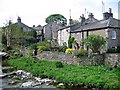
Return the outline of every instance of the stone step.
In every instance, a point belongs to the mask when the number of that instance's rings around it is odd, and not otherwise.
[[[2,70],[11,69],[13,69],[13,67],[9,66],[7,67],[2,67]]]
[[[12,72],[8,73],[0,74],[0,79],[13,75],[16,75],[16,72]]]

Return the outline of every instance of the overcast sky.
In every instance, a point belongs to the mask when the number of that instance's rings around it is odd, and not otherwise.
[[[69,12],[70,8],[71,10],[71,15],[72,19],[76,19],[79,20],[79,17],[83,14],[85,14],[85,7],[86,9],[86,19],[88,15],[87,14],[91,12],[93,13],[95,18],[100,19],[98,20],[102,19],[102,1],[104,2],[105,10],[106,11],[108,11],[108,8],[112,8],[112,10],[114,18],[118,18],[118,3],[120,0],[0,0],[0,26],[2,26],[5,24],[2,24],[7,22],[5,21],[11,19],[13,23],[17,21],[17,17],[20,16],[23,23],[24,23],[29,26],[38,25],[45,25],[45,18],[51,14],[61,14],[67,18],[68,20],[70,15]]]

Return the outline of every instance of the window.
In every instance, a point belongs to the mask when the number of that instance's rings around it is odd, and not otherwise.
[[[116,39],[116,31],[112,31],[112,39]]]

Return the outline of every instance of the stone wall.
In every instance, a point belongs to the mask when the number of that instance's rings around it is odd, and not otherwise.
[[[91,64],[87,57],[83,57],[79,58],[76,57],[71,54],[67,54],[60,52],[55,52],[45,51],[43,52],[38,54],[37,57],[38,59],[52,61],[60,61],[64,63],[65,64],[69,64],[82,65],[87,65]]]
[[[79,58],[76,57],[71,54],[67,54],[60,52],[62,53],[58,52],[55,52],[45,51],[43,52],[38,54],[37,57],[39,59],[43,60],[56,61],[60,61],[66,64],[70,64],[81,65],[108,65],[113,67],[118,66],[116,67],[120,67],[120,54],[105,54],[95,55],[91,55],[87,57],[83,56]]]
[[[118,66],[116,67],[120,67],[120,54],[106,54],[105,63],[106,65],[110,65],[110,66],[114,67]]]

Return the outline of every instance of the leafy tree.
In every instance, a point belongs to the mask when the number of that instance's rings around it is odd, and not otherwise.
[[[74,41],[74,37],[70,37],[72,36],[70,34],[68,41],[68,48],[72,48],[72,44]]]
[[[4,33],[5,31],[8,35],[10,39],[10,44],[13,45],[23,45],[21,46],[26,45],[27,45],[35,42],[36,40],[37,34],[35,30],[27,31],[23,30],[23,28],[18,26],[19,25],[14,24],[10,24],[12,25],[9,25],[5,27],[4,28]],[[6,32],[10,31],[9,32],[9,33]]]
[[[84,44],[86,44],[86,46],[87,46],[91,49],[93,53],[95,53],[99,52],[102,47],[105,46],[106,41],[102,36],[91,34],[93,35],[89,35],[86,39],[83,40]]]
[[[60,24],[62,26],[68,25],[67,24],[67,20],[63,15],[59,14],[52,14],[48,16],[45,20],[46,23],[56,22]]]

